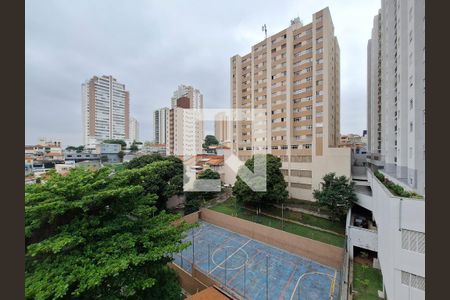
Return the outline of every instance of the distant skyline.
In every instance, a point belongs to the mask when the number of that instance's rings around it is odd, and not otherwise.
[[[42,0],[38,1],[26,1],[25,47],[26,143],[33,144],[41,137],[61,140],[65,146],[82,144],[81,103],[81,83],[95,75],[111,75],[126,86],[130,93],[131,116],[135,117],[140,124],[140,136],[142,141],[153,140],[153,111],[162,107],[170,107],[170,98],[179,84],[193,85],[204,95],[204,108],[229,108],[230,98],[229,92],[230,56],[249,53],[252,45],[264,39],[263,24],[267,24],[268,35],[274,34],[289,26],[290,20],[298,16],[307,25],[310,21],[313,13],[329,6],[341,52],[341,134],[353,133],[360,134],[366,127],[366,88],[367,42],[371,35],[373,19],[381,5],[380,1],[358,1],[354,0],[328,1],[311,0],[303,1],[245,1],[135,1],[131,2],[99,0],[93,1]],[[205,124],[205,134],[213,134],[213,122]]]

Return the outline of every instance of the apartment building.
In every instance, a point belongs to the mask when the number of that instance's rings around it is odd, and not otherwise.
[[[189,108],[203,108],[203,96],[199,90],[194,88],[194,87],[181,84],[177,88],[177,90],[175,90],[171,99],[171,103],[172,107],[173,108],[177,107],[177,102],[179,98],[183,97],[187,97],[189,100]]]
[[[130,118],[129,127],[129,137],[130,141],[139,141],[139,122],[133,117]]]
[[[248,160],[256,151],[265,150],[282,159],[282,171],[288,184],[289,196],[295,199],[313,200],[312,191],[318,187],[324,174],[335,171],[338,175],[350,176],[350,149],[338,148],[340,131],[340,62],[339,45],[334,33],[334,28],[329,9],[326,8],[313,14],[311,23],[303,25],[298,18],[291,21],[291,26],[267,38],[253,46],[251,52],[243,56],[236,55],[231,58],[230,71],[231,91],[231,107],[251,111],[256,109],[265,111],[265,122],[240,121],[233,117],[232,136],[233,150],[241,160]]]
[[[167,142],[167,129],[168,120],[169,108],[165,107],[154,111],[154,139],[155,143],[160,144],[164,144],[164,146]]]
[[[372,37],[368,44],[368,124],[369,128],[368,145],[371,162],[402,183],[421,194],[425,194],[425,25],[424,0],[411,1],[382,1],[382,8],[379,14],[375,17]]]
[[[168,155],[187,156],[195,155],[202,152],[202,146],[204,134],[202,110],[203,106],[203,96],[200,91],[190,86],[180,85],[172,98],[172,107],[168,112],[166,136],[167,140],[166,147],[166,152]]]
[[[377,266],[381,271],[383,279],[383,295],[385,299],[414,300],[425,299],[425,209],[424,145],[425,69],[425,0],[382,0],[379,14],[374,17],[372,35],[367,47],[368,119],[368,166],[365,170],[365,181],[360,177],[356,184],[355,189],[358,200],[347,217],[347,249],[352,259],[357,248],[375,253]],[[400,196],[386,186],[386,180],[407,190],[418,193],[422,197]],[[372,225],[365,228],[359,228],[354,220],[361,219],[362,214]]]
[[[215,136],[221,144],[230,142],[230,128],[231,124],[228,116],[225,112],[221,112],[215,115]]]
[[[105,139],[129,139],[129,109],[130,105],[129,92],[125,89],[125,85],[119,82],[111,76],[95,76],[89,80],[82,84],[82,113],[83,141],[84,145],[95,144]]]

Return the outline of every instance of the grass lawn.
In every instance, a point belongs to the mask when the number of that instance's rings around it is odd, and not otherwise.
[[[284,214],[285,218],[300,222],[306,224],[318,227],[336,232],[341,234],[345,234],[345,224],[340,222],[333,222],[327,219],[326,219],[312,215],[285,209]],[[273,207],[269,207],[271,208],[263,209],[263,211],[277,216],[282,216],[281,208]]]
[[[378,290],[382,290],[382,278],[381,271],[372,267],[355,262],[353,266],[353,271],[354,275],[353,280],[353,290],[354,294],[353,299],[361,299],[368,300],[372,299],[377,300],[379,299],[378,294]],[[364,281],[367,285],[365,287]]]
[[[307,227],[292,223],[288,222],[284,222],[284,231],[285,231],[322,242],[333,245],[339,247],[343,247],[345,242],[344,238],[330,233],[324,232]],[[278,229],[282,229],[282,221],[274,218],[261,215],[258,216],[250,211],[242,209],[238,212],[238,217],[247,220],[255,222],[271,227]],[[228,200],[222,203],[218,204],[211,208],[212,210],[220,212],[226,214],[235,216],[236,212],[234,199],[233,197]]]

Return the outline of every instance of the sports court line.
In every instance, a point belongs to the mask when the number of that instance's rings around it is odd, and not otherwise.
[[[336,280],[337,273],[335,270],[334,275],[334,276],[331,283],[329,299],[333,299],[334,297],[335,284]]]
[[[235,254],[245,246],[251,241],[253,240],[251,239],[248,240],[248,241],[241,246],[234,252],[226,258],[219,264],[208,273],[209,274],[210,274],[214,271],[227,260],[232,256]]]
[[[299,284],[301,280],[304,276],[311,275],[315,274],[324,275],[332,279],[332,276],[329,274],[321,272],[309,272],[307,273],[303,273],[299,278],[297,282],[291,295],[290,300],[292,300],[294,299],[295,293]],[[336,276],[336,271],[335,274]]]

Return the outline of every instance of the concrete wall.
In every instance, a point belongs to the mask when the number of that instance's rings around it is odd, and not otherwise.
[[[193,276],[177,265],[173,263],[168,263],[169,267],[176,271],[176,272],[178,276],[181,287],[185,290],[191,295],[203,290],[210,286],[202,282],[198,279],[193,277]]]
[[[373,207],[372,206],[372,196],[367,195],[362,193],[355,192],[355,193],[357,197],[357,204],[367,209],[372,211]]]
[[[353,226],[348,227],[347,237],[348,235],[347,242],[350,246],[348,247],[349,255],[353,259],[353,246],[356,246],[365,249],[373,251],[378,251],[378,237],[376,231],[358,227]]]
[[[245,220],[220,213],[208,209],[202,208],[200,213],[201,219],[207,222],[230,230],[247,236],[250,238],[266,243],[293,253],[310,259],[331,267],[338,269],[342,266],[344,255],[344,249],[306,238],[276,229]]]

